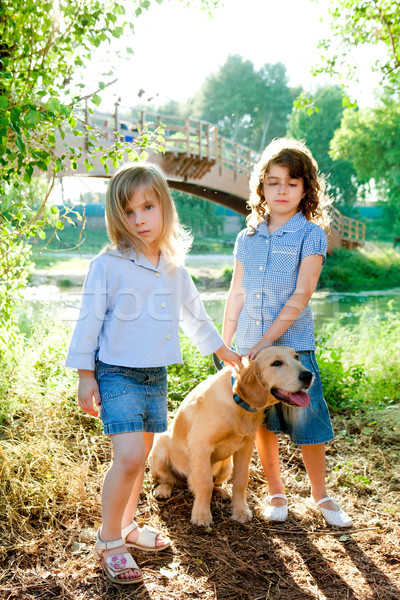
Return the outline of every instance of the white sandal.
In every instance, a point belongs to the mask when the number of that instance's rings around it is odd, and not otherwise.
[[[134,521],[126,527],[122,529],[121,534],[125,541],[125,544],[127,548],[131,547],[142,550],[155,552],[164,550],[171,545],[171,540],[168,538],[165,539],[165,543],[161,546],[156,546],[156,541],[157,535],[161,534],[161,532],[153,528],[146,525],[143,526],[137,539],[134,543],[126,541],[127,536],[139,526]]]
[[[137,564],[130,554],[126,552],[113,555],[104,558],[103,551],[119,547],[124,545],[124,541],[122,538],[117,540],[109,541],[101,541],[98,531],[96,535],[95,553],[100,562],[106,576],[114,583],[124,585],[136,584],[143,581],[143,575],[131,578],[122,578],[117,576],[123,574],[131,570],[137,570],[141,572]]]
[[[348,527],[352,525],[352,520],[350,516],[341,509],[337,502],[328,496],[323,498],[317,502],[316,502],[311,495],[310,502],[313,509],[319,510],[322,515],[329,525],[340,527]],[[327,501],[332,501],[339,507],[339,511],[328,510],[320,505]]]
[[[265,508],[263,512],[264,517],[271,521],[282,522],[286,521],[288,514],[288,503],[287,498],[285,494],[273,494],[275,495],[268,496],[266,500],[266,504]],[[271,505],[270,501],[275,498],[280,498],[285,499],[286,502],[287,503],[281,506],[277,506]]]

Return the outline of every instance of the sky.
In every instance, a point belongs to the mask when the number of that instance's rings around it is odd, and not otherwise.
[[[230,54],[239,54],[245,59],[250,59],[257,69],[265,63],[281,62],[286,65],[291,85],[295,86],[311,81],[310,70],[316,58],[318,39],[329,33],[328,22],[326,18],[328,1],[322,0],[316,3],[309,0],[225,0],[224,5],[214,10],[212,17],[194,7],[186,7],[176,0],[168,0],[159,5],[155,3],[135,23],[135,35],[132,39],[135,55],[125,62],[119,62],[118,67],[120,78],[118,88],[124,104],[135,97],[138,89],[144,88],[150,97],[157,94],[161,104],[170,99],[185,101],[199,89],[207,76],[217,71],[226,61]]]
[[[286,67],[290,85],[294,87],[301,85],[307,90],[331,81],[326,75],[312,77],[311,70],[318,61],[318,43],[321,38],[330,37],[329,0],[225,0],[223,5],[214,10],[211,18],[204,12],[198,9],[198,1],[187,7],[177,0],[165,0],[159,5],[153,0],[151,7],[135,20],[135,35],[130,34],[115,43],[115,47],[133,46],[134,55],[125,60],[111,59],[119,81],[105,92],[102,108],[111,107],[119,95],[123,105],[128,106],[139,102],[138,91],[143,88],[146,92],[142,99],[152,98],[156,105],[163,104],[171,99],[183,102],[196,93],[208,75],[217,72],[231,54],[239,54],[245,59],[251,60],[257,69],[266,63],[282,62]],[[376,85],[370,69],[372,52],[364,50],[354,55],[361,82],[351,90],[361,104],[369,101],[358,97]],[[93,58],[89,71],[94,74],[94,65],[105,63],[104,51],[100,50]]]
[[[158,106],[172,99],[183,103],[195,94],[209,75],[217,72],[231,54],[239,54],[245,59],[251,60],[257,69],[266,63],[282,62],[286,67],[290,86],[300,86],[311,92],[318,84],[335,83],[325,75],[313,77],[310,70],[318,61],[318,43],[320,39],[330,36],[330,23],[328,14],[329,0],[225,0],[224,5],[214,10],[211,18],[204,12],[200,11],[198,1],[187,8],[177,0],[164,0],[160,5],[153,0],[151,7],[135,20],[135,35],[129,34],[113,43],[109,64],[113,65],[118,82],[102,92],[103,101],[99,108],[101,112],[112,112],[115,101],[120,97],[122,106],[135,106],[140,102],[152,97],[151,104]],[[371,73],[372,51],[364,50],[354,55],[361,83],[349,90],[361,105],[369,104],[376,81]],[[106,52],[102,48],[95,52],[84,76],[86,82],[91,82],[94,90],[98,79],[98,66],[106,67]],[[127,59],[117,59],[113,49],[123,49],[131,45],[135,54]],[[103,183],[85,179],[85,189],[102,190]],[[141,88],[146,91],[140,100],[138,93]]]

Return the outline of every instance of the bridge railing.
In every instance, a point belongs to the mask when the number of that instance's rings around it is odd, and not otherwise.
[[[173,115],[162,115],[150,111],[132,110],[126,111],[116,105],[115,114],[109,114],[97,112],[90,115],[90,123],[103,132],[104,139],[113,140],[119,135],[129,142],[133,142],[146,125],[151,128],[163,125],[165,129],[165,151],[170,153],[183,154],[187,156],[194,156],[201,160],[208,161],[211,165],[218,164],[220,172],[224,169],[232,170],[235,180],[239,174],[249,178],[253,168],[259,157],[256,152],[240,144],[219,135],[217,126],[203,120]]]
[[[366,231],[366,225],[360,221],[343,215],[339,210],[332,206],[331,215],[331,227],[338,231],[342,241],[342,245],[350,247],[363,245],[365,241]]]
[[[117,103],[114,113],[88,112],[87,108],[82,111],[82,132],[85,136],[83,124],[87,123],[95,127],[102,136],[105,143],[102,145],[111,145],[120,138],[127,142],[132,142],[140,135],[146,124],[151,131],[156,127],[161,125],[165,126],[165,152],[180,157],[204,161],[207,170],[217,164],[220,176],[228,170],[235,180],[240,176],[248,182],[254,166],[259,159],[259,154],[244,146],[219,135],[217,126],[202,120],[172,115],[161,115],[155,112],[131,109],[120,107]],[[340,239],[340,244],[350,248],[363,245],[365,241],[366,228],[364,223],[341,214],[337,209],[333,206],[331,226],[338,232]],[[207,171],[199,169],[199,178]]]

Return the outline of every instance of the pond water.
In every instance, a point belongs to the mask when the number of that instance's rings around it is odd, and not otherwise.
[[[310,306],[313,312],[316,329],[319,329],[324,323],[340,318],[343,324],[358,322],[361,307],[367,307],[371,312],[371,316],[380,315],[387,311],[389,301],[395,311],[400,311],[400,288],[395,289],[376,292],[344,293],[337,293],[329,291],[323,291],[315,292],[310,302]],[[202,295],[203,301],[208,313],[216,323],[221,323],[223,318],[223,314],[227,292],[208,293]]]
[[[326,322],[340,318],[343,324],[357,322],[361,307],[368,307],[372,315],[380,315],[387,311],[389,301],[396,312],[400,311],[400,287],[395,289],[372,292],[346,293],[336,293],[332,291],[319,291],[314,294],[310,302],[314,316],[316,329],[320,328]],[[28,321],[41,319],[48,320],[58,319],[73,325],[78,315],[78,310],[80,302],[81,288],[75,288],[61,289],[54,285],[43,285],[27,288],[25,292],[25,298],[21,312],[22,318]],[[227,290],[205,290],[200,294],[208,313],[215,323],[222,323]]]

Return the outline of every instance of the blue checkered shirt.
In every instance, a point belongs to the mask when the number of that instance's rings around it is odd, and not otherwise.
[[[272,324],[287,301],[294,292],[302,259],[310,255],[322,255],[325,263],[327,248],[327,237],[321,227],[308,221],[300,211],[284,225],[270,235],[265,222],[259,225],[254,235],[248,235],[253,231],[247,227],[238,234],[234,251],[235,258],[243,264],[243,288],[245,292],[245,301],[239,317],[235,341],[236,345],[240,352],[244,353],[260,340]],[[313,315],[308,304],[293,323],[273,344],[293,347],[296,351],[315,350]]]

